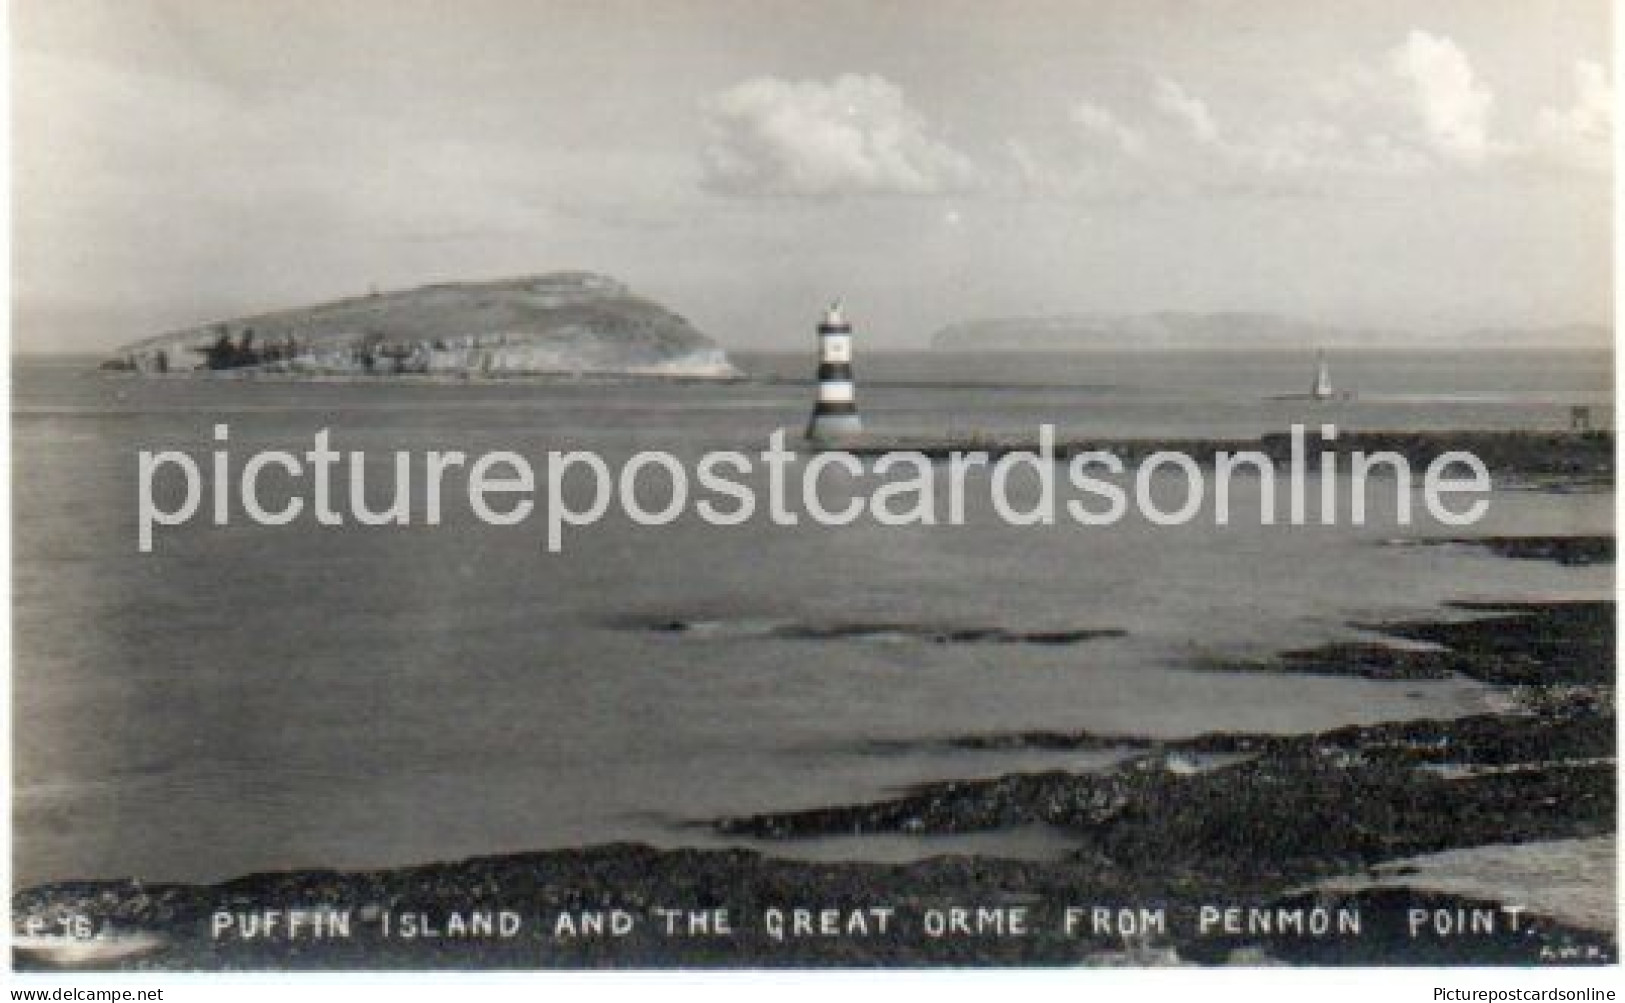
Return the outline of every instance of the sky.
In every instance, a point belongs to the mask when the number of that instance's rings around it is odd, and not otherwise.
[[[601,270],[677,311],[730,348],[804,348],[823,303],[841,295],[867,347],[919,347],[943,324],[976,318],[1094,312],[1263,310],[1334,324],[1421,331],[1611,321],[1612,34],[1607,0],[795,0],[13,0],[11,16],[14,346],[23,351],[96,351],[177,327],[380,289],[569,269]]]

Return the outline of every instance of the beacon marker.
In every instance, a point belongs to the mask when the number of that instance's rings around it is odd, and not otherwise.
[[[855,400],[855,390],[852,371],[852,346],[851,325],[843,318],[841,301],[837,300],[828,309],[817,329],[819,346],[818,387],[814,410],[805,435],[809,440],[824,440],[861,433],[862,427]]]

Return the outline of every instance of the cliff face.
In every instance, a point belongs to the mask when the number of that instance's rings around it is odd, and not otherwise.
[[[119,349],[109,366],[151,373],[203,369],[312,374],[411,373],[469,375],[580,373],[723,377],[737,374],[720,347],[681,317],[633,293],[614,279],[592,273],[565,272],[488,282],[442,284],[378,294],[208,324],[148,338]]]

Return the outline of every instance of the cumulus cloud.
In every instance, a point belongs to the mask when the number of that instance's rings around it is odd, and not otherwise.
[[[740,83],[705,102],[709,141],[704,152],[705,183],[714,190],[734,194],[825,196],[849,194],[927,195],[963,190],[973,185],[977,173],[969,158],[932,134],[924,117],[911,107],[899,86],[878,75],[845,74],[828,83],[762,77]]]
[[[706,102],[705,184],[713,191],[751,195],[940,194],[972,191],[1018,198],[1092,199],[1189,192],[1313,193],[1354,185],[1378,185],[1439,172],[1483,175],[1493,170],[1608,170],[1611,158],[1613,96],[1607,72],[1598,62],[1578,61],[1573,68],[1573,96],[1526,118],[1495,126],[1496,97],[1463,49],[1448,36],[1413,28],[1394,44],[1302,88],[1296,108],[1279,117],[1228,116],[1203,92],[1166,76],[1152,75],[1141,98],[1108,102],[1084,94],[1064,111],[1069,128],[1011,138],[978,163],[940,137],[895,84],[880,76],[847,74],[828,82],[795,82],[766,77],[740,83]]]
[[[1127,156],[1134,157],[1134,177],[1143,185],[1245,190],[1258,183],[1318,186],[1328,179],[1356,175],[1376,177],[1413,173],[1425,169],[1434,158],[1417,134],[1410,142],[1397,140],[1383,131],[1369,131],[1357,115],[1345,123],[1325,105],[1308,109],[1318,115],[1221,127],[1207,100],[1170,79],[1156,78],[1148,96],[1149,119],[1127,122],[1121,113],[1083,101],[1074,107],[1070,119],[1099,140],[1086,163],[1075,164],[1074,173],[1094,175],[1093,190],[1101,190],[1100,175],[1110,165],[1100,151],[1117,154],[1125,169]],[[1389,116],[1397,125],[1406,115],[1407,102],[1390,102]],[[1023,171],[1029,178],[1042,174],[1030,165]],[[1084,186],[1071,185],[1069,191],[1087,190]]]
[[[1451,39],[1412,29],[1404,42],[1391,51],[1389,59],[1393,72],[1410,86],[1429,144],[1439,155],[1471,162],[1483,161],[1495,150],[1489,134],[1489,119],[1494,100],[1491,90],[1479,81],[1468,57]]]
[[[1295,112],[1276,119],[1221,118],[1206,96],[1168,77],[1156,76],[1140,106],[1104,106],[1087,99],[1074,103],[1068,117],[1087,142],[1052,147],[1044,163],[1030,149],[1014,160],[1027,191],[1043,190],[1059,198],[1134,189],[1152,190],[1248,191],[1263,187],[1279,192],[1324,190],[1331,185],[1377,183],[1442,171],[1482,171],[1541,163],[1545,168],[1607,170],[1610,162],[1613,96],[1605,68],[1594,61],[1575,64],[1573,102],[1547,108],[1521,129],[1494,129],[1495,94],[1477,72],[1467,53],[1449,37],[1414,28],[1394,45],[1305,86]]]
[[[1141,132],[1126,125],[1110,111],[1085,99],[1077,103],[1071,111],[1070,119],[1091,139],[1103,142],[1115,149],[1132,156],[1140,156],[1146,152],[1146,140]]]
[[[1153,93],[1153,103],[1158,110],[1182,125],[1194,139],[1204,143],[1214,143],[1218,138],[1218,127],[1205,102],[1191,95],[1177,83],[1166,78],[1159,78],[1156,82]]]
[[[1610,158],[1613,124],[1612,119],[1613,93],[1605,69],[1595,62],[1580,60],[1573,67],[1575,98],[1572,106],[1566,109],[1548,108],[1542,110],[1538,118],[1539,142],[1549,151],[1561,158],[1574,161],[1589,167],[1606,169]]]

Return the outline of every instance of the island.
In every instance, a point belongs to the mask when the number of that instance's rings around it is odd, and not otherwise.
[[[151,375],[181,373],[278,374],[286,376],[379,376],[413,374],[464,378],[559,374],[731,379],[740,375],[721,348],[682,316],[634,293],[613,278],[590,272],[557,272],[491,281],[436,284],[400,291],[378,292],[316,305],[215,322],[158,335],[120,348],[102,368]]]
[[[1536,327],[1496,327],[1422,334],[1409,330],[1348,327],[1271,313],[1240,311],[1201,312],[1163,311],[1137,314],[1090,313],[1023,317],[994,317],[953,323],[937,331],[930,340],[933,350],[954,352],[1201,351],[1303,351],[1318,348],[1357,348],[1363,350],[1416,350],[1423,347],[1442,350],[1608,350],[1613,335],[1604,324],[1576,323]]]

